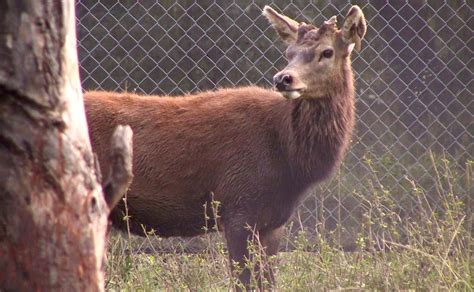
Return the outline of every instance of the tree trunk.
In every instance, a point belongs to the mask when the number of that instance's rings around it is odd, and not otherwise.
[[[74,1],[62,0],[0,0],[0,291],[95,291],[104,289],[104,279],[103,266],[108,209],[96,173],[88,135],[78,71],[75,26]]]

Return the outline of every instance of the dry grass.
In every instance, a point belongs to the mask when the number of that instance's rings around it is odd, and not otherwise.
[[[413,197],[417,212],[416,216],[401,218],[398,213],[397,202],[379,180],[370,160],[365,161],[374,174],[368,181],[370,193],[358,195],[365,208],[361,231],[357,240],[358,249],[354,252],[344,252],[322,235],[311,241],[303,229],[293,240],[295,251],[280,253],[277,258],[277,290],[288,291],[328,290],[337,289],[402,290],[445,290],[470,291],[474,289],[473,271],[474,263],[472,233],[473,222],[472,207],[472,171],[474,163],[470,161],[466,162],[465,175],[458,177],[448,159],[437,159],[430,153],[434,171],[435,195],[440,198],[437,204],[427,198],[431,196],[418,186],[415,179],[405,178],[411,187],[409,195]],[[231,275],[224,243],[218,236],[209,234],[204,237],[206,244],[204,251],[197,254],[182,253],[179,245],[173,246],[174,252],[162,253],[152,249],[149,253],[133,253],[137,244],[127,235],[113,234],[110,239],[108,253],[106,290],[142,290],[146,291],[167,290],[207,290],[228,291],[236,282]],[[259,246],[251,246],[253,256],[247,265],[252,266],[262,258]],[[467,190],[468,199],[461,200],[455,192],[459,189]],[[151,235],[146,239],[155,242],[161,240]]]

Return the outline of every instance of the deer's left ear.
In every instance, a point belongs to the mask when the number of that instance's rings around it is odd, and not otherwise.
[[[363,13],[359,6],[355,5],[351,7],[346,17],[344,24],[342,28],[342,38],[345,44],[346,43],[351,49],[354,45],[358,52],[361,48],[361,41],[365,34],[367,29],[365,18]]]

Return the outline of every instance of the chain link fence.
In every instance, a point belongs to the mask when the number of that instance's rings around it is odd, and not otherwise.
[[[474,3],[469,1],[353,1],[267,1],[253,0],[231,1],[209,0],[191,1],[145,0],[141,1],[78,0],[77,6],[80,70],[83,88],[174,95],[224,87],[254,84],[270,88],[273,75],[286,65],[284,45],[261,14],[262,7],[267,4],[297,20],[320,24],[331,16],[336,14],[340,24],[351,4],[358,4],[363,10],[368,23],[368,31],[361,52],[352,55],[357,88],[357,126],[351,148],[341,168],[333,179],[316,187],[298,209],[291,232],[303,227],[313,234],[317,231],[336,231],[340,245],[348,249],[354,248],[356,234],[360,231],[364,209],[364,197],[374,191],[370,182],[374,176],[397,201],[400,214],[407,217],[414,211],[410,185],[406,178],[412,178],[431,195],[434,187],[434,174],[428,151],[453,161],[462,171],[465,161],[473,159],[474,108],[473,53]],[[472,189],[460,189],[458,194],[471,204]],[[429,198],[435,202],[441,198],[434,195]]]

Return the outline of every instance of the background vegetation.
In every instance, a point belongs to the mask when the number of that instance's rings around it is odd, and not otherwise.
[[[314,232],[303,226],[295,237],[289,225],[286,240],[292,243],[293,251],[282,252],[274,259],[277,267],[277,289],[284,291],[302,291],[335,289],[418,290],[443,290],[472,291],[474,287],[473,269],[474,265],[472,231],[473,225],[472,196],[467,196],[468,200],[460,199],[460,193],[472,189],[473,161],[466,161],[464,174],[460,174],[449,160],[429,154],[434,173],[433,184],[437,194],[429,194],[412,178],[404,177],[409,187],[406,194],[414,200],[412,216],[399,216],[399,202],[383,183],[371,159],[367,158],[365,162],[371,170],[371,176],[367,178],[368,192],[355,194],[364,207],[363,220],[354,250],[347,252],[338,243],[338,228],[329,232],[322,229],[320,224],[314,228],[320,231],[317,236],[311,236]],[[109,242],[106,290],[177,290],[181,289],[198,290],[229,290],[235,282],[231,275],[224,242],[218,233],[208,233],[202,239],[204,249],[197,253],[183,253],[183,247],[178,243],[167,247],[167,252],[160,245],[161,239],[154,235],[149,235],[147,248],[143,248],[143,240],[137,240],[128,234],[112,232]],[[253,259],[247,263],[252,267],[261,259],[262,251],[258,246],[252,246]],[[435,203],[433,197],[440,198]]]

